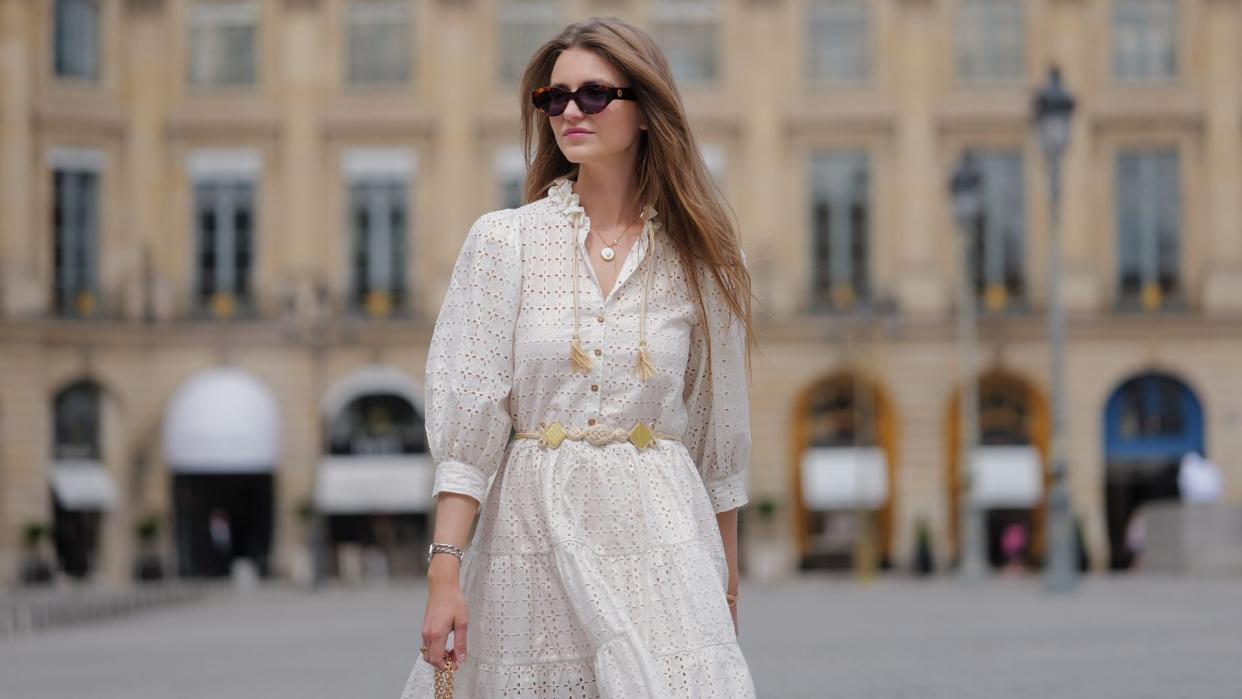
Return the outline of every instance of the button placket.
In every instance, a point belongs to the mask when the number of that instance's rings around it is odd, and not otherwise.
[[[595,398],[593,413],[597,416],[602,416],[603,393],[601,389],[605,376],[605,363],[600,359],[593,363],[597,373],[589,389]],[[605,308],[608,302],[602,301],[596,313],[596,319],[599,330],[594,352],[594,357],[602,357],[602,347],[606,344],[607,329]]]

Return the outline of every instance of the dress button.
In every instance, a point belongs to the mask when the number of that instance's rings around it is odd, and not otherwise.
[[[588,421],[588,425],[590,426],[594,426],[596,424],[596,420],[594,419],[589,419]]]
[[[591,389],[593,392],[597,392],[599,387],[598,384],[593,384],[592,386],[591,384]]]
[[[605,319],[605,318],[602,314],[596,316],[596,319],[598,323],[603,323]]]
[[[596,356],[602,356],[602,349],[597,349],[594,350],[595,357]]]

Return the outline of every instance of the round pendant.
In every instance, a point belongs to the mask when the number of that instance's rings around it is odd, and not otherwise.
[[[606,261],[610,261],[614,260],[615,252],[612,247],[604,247],[600,252],[601,258]]]

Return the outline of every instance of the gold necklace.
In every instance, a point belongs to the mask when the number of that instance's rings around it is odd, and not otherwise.
[[[605,245],[599,252],[600,258],[607,262],[612,261],[615,257],[615,247],[619,244],[621,240],[632,226],[629,226],[623,230],[621,235],[611,243],[607,243],[606,239],[600,236]]]

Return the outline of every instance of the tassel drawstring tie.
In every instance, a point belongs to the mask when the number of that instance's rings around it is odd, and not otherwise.
[[[594,364],[582,345],[580,335],[579,275],[579,238],[585,210],[579,203],[577,192],[572,192],[570,181],[564,178],[559,178],[553,188],[563,205],[562,210],[574,223],[574,235],[571,241],[574,329],[570,344],[571,365],[574,371],[588,372]],[[650,291],[657,250],[654,233],[656,212],[653,207],[648,206],[642,211],[643,227],[639,237],[646,239],[648,247],[647,266],[644,272],[640,316],[640,336],[635,367],[636,373],[641,380],[646,381],[654,377],[657,370],[648,350],[646,331],[647,302]]]

